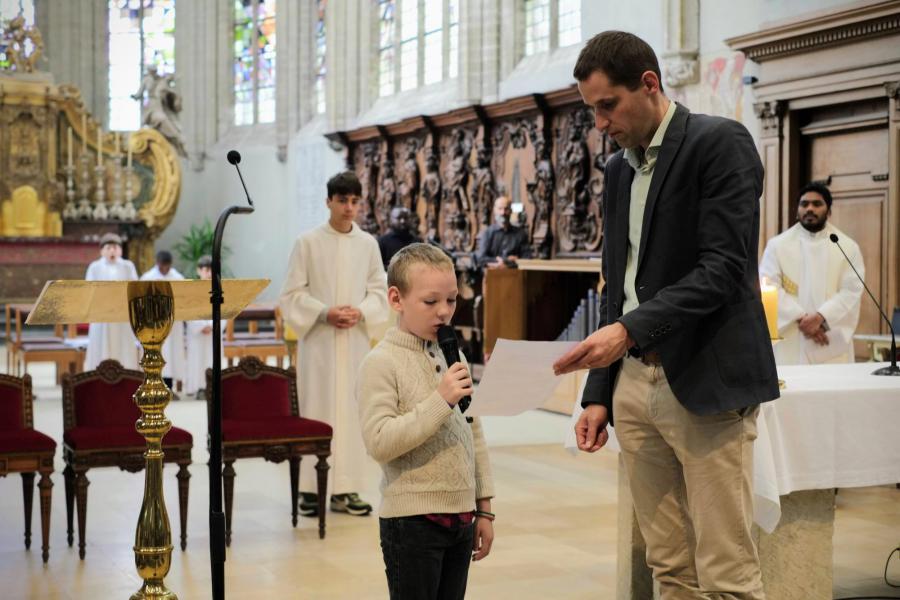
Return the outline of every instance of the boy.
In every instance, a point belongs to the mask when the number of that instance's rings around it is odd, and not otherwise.
[[[185,350],[184,323],[180,321],[176,321],[163,344],[161,352],[166,363],[163,368],[162,375],[167,385],[172,388],[174,380],[184,382]],[[156,253],[156,265],[139,277],[142,281],[153,280],[162,280],[169,281],[184,280],[184,276],[172,266],[173,258],[169,251],[162,250]]]
[[[460,362],[448,366],[436,342],[438,327],[449,323],[455,309],[458,292],[453,262],[438,248],[417,242],[397,252],[388,268],[388,302],[398,314],[398,322],[364,360],[359,377],[359,406],[361,427],[366,448],[383,470],[380,534],[391,600],[418,598],[463,599],[470,561],[487,557],[493,541],[491,502],[493,483],[482,427],[477,417],[470,425],[456,407],[461,398],[472,394],[472,382],[466,366]]]
[[[200,391],[205,388],[205,383],[206,370],[212,367],[213,358],[211,337],[212,329],[212,320],[198,320],[186,322],[187,333],[186,338],[186,369],[184,383],[184,393],[189,394],[196,394],[200,397]],[[198,261],[196,271],[199,278],[206,281],[211,280],[212,274],[211,268],[212,260],[210,256],[204,255]]]
[[[126,369],[138,369],[138,353],[137,342],[129,323],[91,323],[89,327],[88,342],[84,367],[85,371],[95,369],[102,360],[115,359]],[[107,233],[102,236],[100,242],[101,257],[90,264],[84,277],[88,281],[125,281],[138,279],[135,265],[129,260],[122,258],[122,240],[116,233]]]
[[[385,274],[377,241],[354,222],[361,206],[361,185],[355,173],[347,171],[331,177],[327,184],[327,205],[330,215],[327,223],[300,236],[295,243],[280,300],[280,306],[285,319],[297,335],[297,374],[300,412],[302,416],[327,422],[333,426],[332,461],[330,472],[331,510],[356,515],[368,515],[372,510],[371,505],[359,498],[358,491],[363,488],[366,456],[358,433],[357,408],[354,395],[357,368],[370,348],[369,338],[388,317]],[[308,516],[317,515],[316,474],[313,469],[301,469],[301,513]]]

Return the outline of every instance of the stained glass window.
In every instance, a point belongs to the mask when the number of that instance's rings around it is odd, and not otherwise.
[[[559,4],[558,31],[559,47],[564,47],[579,43],[581,40],[581,0],[558,0]]]
[[[34,24],[34,7],[33,0],[0,0],[0,26],[5,27],[7,22],[21,14],[24,18],[26,27]],[[4,42],[0,41],[0,69],[8,69],[10,65],[6,52],[6,46]],[[31,52],[32,49],[30,40],[25,43],[26,48],[26,52]]]
[[[378,0],[380,24],[379,57],[379,96],[387,96],[399,91],[411,90],[421,85],[431,84],[456,76],[458,67],[458,10],[459,0]],[[399,53],[399,68],[395,61],[395,48]]]
[[[236,125],[273,122],[275,118],[276,40],[276,0],[234,0],[233,42],[234,68],[234,121]]]
[[[395,14],[396,5],[394,0],[379,0],[378,9],[379,19],[379,96],[387,96],[393,94],[395,90],[394,86],[395,54],[394,40],[396,27]]]
[[[321,114],[325,113],[326,109],[326,96],[325,89],[326,67],[325,56],[326,58],[326,44],[325,15],[327,0],[317,0],[317,6],[318,14],[315,39],[316,43],[316,76],[315,83],[316,113]]]
[[[418,8],[419,0],[402,0],[400,18],[400,63],[400,90],[408,90],[418,86],[418,33],[419,29]]]
[[[550,47],[550,0],[525,0],[525,57],[535,54],[548,51]]]
[[[142,78],[149,66],[155,67],[160,75],[175,72],[174,40],[175,20],[175,0],[109,0],[108,8],[109,44],[108,48],[109,70],[109,127],[113,130],[135,130],[141,127],[141,101],[131,97],[140,89]]]

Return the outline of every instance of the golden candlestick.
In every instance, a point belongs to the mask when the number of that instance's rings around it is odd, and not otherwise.
[[[141,412],[141,417],[136,424],[136,429],[147,441],[144,495],[136,529],[134,551],[137,570],[144,582],[140,590],[131,596],[131,600],[177,600],[176,594],[167,589],[163,581],[170,568],[172,550],[170,521],[166,510],[162,487],[163,456],[162,439],[172,426],[163,412],[173,396],[160,375],[165,362],[161,354],[161,346],[171,330],[174,319],[174,300],[171,283],[163,281],[131,281],[127,287],[129,319],[133,331],[145,351],[140,363],[145,373],[145,379],[134,395],[134,400]]]

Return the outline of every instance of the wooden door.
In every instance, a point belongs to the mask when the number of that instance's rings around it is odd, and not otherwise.
[[[830,107],[809,112],[801,129],[801,181],[806,182],[812,180],[827,182],[834,199],[830,222],[859,244],[863,256],[866,283],[879,302],[887,303],[888,233],[888,169],[889,135],[887,125],[887,101],[879,100]],[[858,333],[881,333],[881,317],[868,295],[863,292]],[[868,351],[864,344],[856,343],[857,358],[868,357]],[[796,197],[791,206],[792,222],[796,222]]]

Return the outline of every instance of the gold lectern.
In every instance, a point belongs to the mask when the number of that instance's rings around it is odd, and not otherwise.
[[[212,308],[209,297],[211,287],[208,281],[76,281],[59,280],[47,282],[26,324],[37,325],[128,321],[144,352],[140,363],[146,376],[133,397],[142,414],[134,427],[146,439],[144,496],[137,523],[134,551],[137,570],[144,583],[140,590],[131,596],[131,600],[177,600],[176,594],[165,587],[164,579],[170,568],[172,548],[170,525],[162,491],[163,454],[160,443],[172,425],[163,412],[173,395],[162,379],[161,371],[165,363],[160,351],[174,321],[205,320],[210,318]],[[222,318],[233,318],[267,286],[268,280],[222,280],[225,302],[222,309]]]

